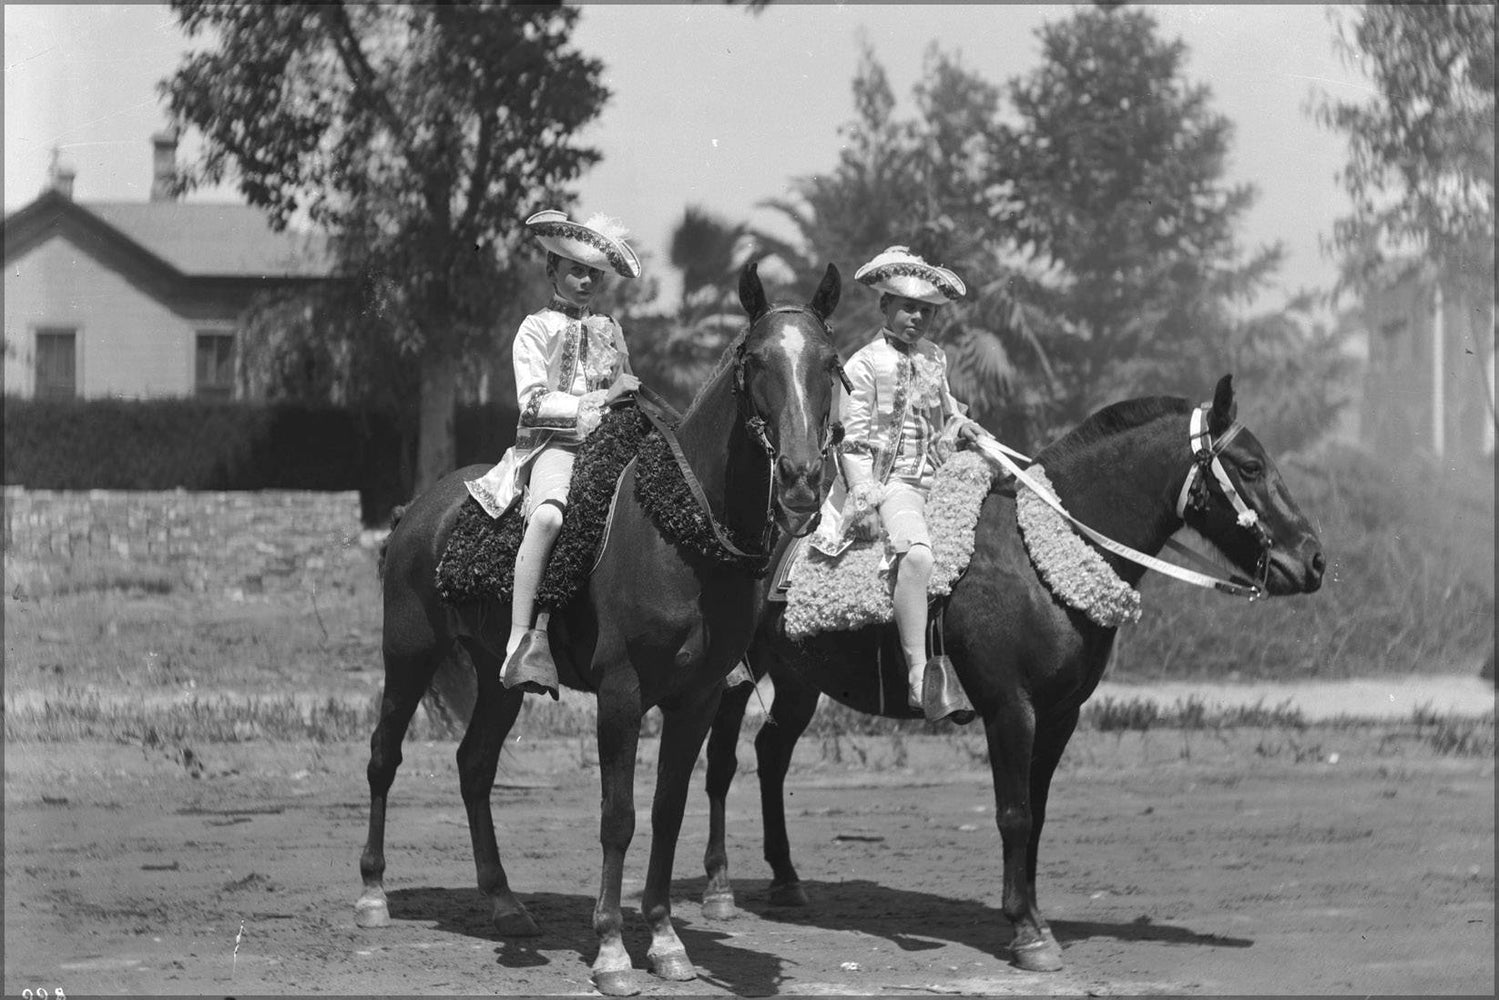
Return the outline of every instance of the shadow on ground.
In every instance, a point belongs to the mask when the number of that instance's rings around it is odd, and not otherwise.
[[[533,968],[559,963],[576,965],[579,973],[586,975],[598,949],[592,925],[594,897],[575,894],[541,892],[521,894],[521,899],[541,929],[541,936],[529,938],[501,938],[490,925],[487,905],[476,889],[420,887],[390,891],[388,901],[394,925],[406,922],[428,925],[437,930],[496,943],[496,963],[507,969]],[[698,971],[700,979],[739,996],[773,995],[784,978],[784,962],[770,954],[734,943],[735,933],[725,925],[705,924],[694,906],[686,906],[679,895],[674,918],[679,936]],[[624,902],[624,940],[638,970],[644,970],[651,937],[639,914],[638,897]]]
[[[934,894],[889,887],[866,880],[835,882],[803,881],[811,905],[805,909],[770,905],[765,888],[741,894],[739,906],[767,920],[854,932],[885,938],[904,950],[918,951],[955,943],[1007,961],[1012,933],[999,908],[978,901],[948,898]],[[1062,945],[1098,938],[1192,946],[1249,948],[1253,940],[1198,932],[1142,917],[1126,923],[1058,920],[1050,921],[1055,936]],[[700,897],[703,879],[680,883],[683,894],[695,890]]]
[[[980,902],[888,887],[864,879],[839,882],[804,881],[812,905],[803,909],[771,905],[764,885],[740,890],[738,904],[745,913],[774,924],[805,926],[882,938],[906,953],[959,945],[1008,963],[1011,932],[999,909]],[[422,887],[392,891],[389,900],[394,921],[424,923],[442,931],[497,943],[497,964],[510,970],[572,962],[586,971],[598,945],[592,928],[593,897],[576,894],[534,892],[521,897],[543,931],[541,937],[500,939],[490,926],[487,907],[476,889]],[[785,980],[785,963],[773,954],[745,946],[747,923],[704,921],[698,909],[705,878],[678,880],[672,889],[677,930],[702,979],[737,995],[772,995]],[[1053,932],[1063,946],[1100,938],[1191,947],[1249,949],[1253,940],[1198,932],[1189,928],[1154,922],[1143,916],[1128,922],[1053,920]],[[650,935],[638,914],[638,896],[625,903],[625,942],[642,969]]]

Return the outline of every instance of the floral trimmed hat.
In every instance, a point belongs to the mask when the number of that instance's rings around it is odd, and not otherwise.
[[[565,258],[602,270],[611,270],[622,277],[631,278],[639,277],[641,269],[637,255],[623,239],[629,233],[619,221],[608,216],[596,214],[583,223],[571,222],[563,212],[556,210],[544,210],[529,217],[524,224],[526,228],[544,248]]]
[[[965,295],[967,287],[955,273],[945,268],[930,264],[904,246],[891,246],[860,267],[854,275],[856,280],[878,291],[937,305],[944,305]]]

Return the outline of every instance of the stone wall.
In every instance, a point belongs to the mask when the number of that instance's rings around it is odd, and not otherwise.
[[[322,493],[285,491],[235,492],[32,491],[6,486],[4,497],[4,564],[6,592],[41,593],[96,587],[102,582],[150,589],[253,594],[282,589],[333,586],[349,572],[372,572],[375,549],[383,533],[362,530],[357,492]]]

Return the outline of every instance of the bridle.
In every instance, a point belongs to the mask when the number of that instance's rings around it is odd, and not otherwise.
[[[1185,522],[1188,511],[1206,513],[1210,502],[1209,475],[1216,482],[1225,498],[1234,509],[1238,526],[1250,532],[1260,549],[1257,564],[1255,586],[1262,591],[1268,578],[1270,552],[1273,546],[1273,539],[1260,521],[1257,513],[1246,503],[1221,462],[1220,457],[1231,442],[1244,428],[1238,420],[1234,420],[1215,440],[1208,427],[1208,414],[1213,404],[1205,403],[1192,410],[1189,441],[1193,456],[1193,463],[1179,493],[1175,509],[1178,518]],[[1174,549],[1181,551],[1183,547],[1172,545]]]
[[[767,317],[779,314],[798,314],[810,316],[816,321],[829,344],[833,344],[833,331],[830,323],[809,307],[788,305],[770,308],[757,317],[741,338],[735,350],[733,387],[738,403],[741,419],[748,435],[765,451],[773,478],[775,463],[779,453],[768,434],[768,421],[755,410],[747,390],[745,370],[749,330]],[[825,424],[820,456],[825,464],[829,454],[843,439],[842,423],[831,418],[831,410]],[[852,393],[852,385],[835,351],[831,367],[847,393]]]
[[[973,442],[976,449],[1008,471],[1084,535],[1105,550],[1144,567],[1181,581],[1254,600],[1265,595],[1273,540],[1255,513],[1244,501],[1221,464],[1220,455],[1244,427],[1235,420],[1215,442],[1205,420],[1213,405],[1206,402],[1193,410],[1189,429],[1194,462],[1180,491],[1175,513],[1184,523],[1186,511],[1206,511],[1209,501],[1207,478],[1210,474],[1236,511],[1238,524],[1252,533],[1260,547],[1255,582],[1244,581],[1240,576],[1226,581],[1207,572],[1195,571],[1138,551],[1101,534],[1071,515],[1051,492],[1026,473],[1012,458],[1029,464],[1035,460],[1004,445],[986,433]],[[1211,570],[1218,569],[1205,558],[1172,537],[1165,544],[1184,557]]]
[[[745,369],[748,334],[763,317],[779,313],[807,314],[816,320],[831,345],[832,331],[830,324],[809,307],[779,306],[767,310],[755,319],[741,336],[735,349],[732,386],[740,419],[748,435],[766,454],[768,481],[765,515],[757,552],[747,552],[734,543],[727,530],[717,519],[701,484],[684,454],[673,425],[680,419],[671,406],[655,392],[642,384],[636,392],[636,399],[647,404],[639,409],[660,434],[671,452],[692,497],[704,514],[717,545],[727,557],[746,565],[763,567],[770,559],[775,528],[774,501],[775,463],[779,453],[767,434],[768,422],[755,411],[747,390]],[[843,426],[830,418],[824,436],[822,455],[825,464],[828,455],[843,439]],[[851,385],[835,353],[832,368],[850,393]]]

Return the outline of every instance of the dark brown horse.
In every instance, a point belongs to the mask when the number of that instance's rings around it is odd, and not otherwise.
[[[612,526],[595,572],[571,604],[552,613],[548,632],[562,683],[596,693],[603,869],[594,922],[600,948],[592,970],[597,988],[608,994],[634,993],[631,961],[621,937],[620,895],[625,855],[635,829],[634,770],[642,714],[654,705],[661,708],[662,725],[649,866],[641,906],[653,938],[648,955],[653,972],[668,979],[692,979],[696,973],[670,919],[670,886],[675,848],[691,773],[716,710],[722,680],[743,655],[763,610],[764,582],[748,560],[722,561],[666,539],[635,496],[636,461],[623,474]],[[390,922],[383,885],[385,806],[409,721],[440,665],[461,645],[476,672],[475,702],[457,759],[480,889],[491,901],[493,922],[501,934],[535,935],[536,925],[509,887],[497,846],[489,799],[501,749],[524,698],[498,681],[510,614],[499,602],[454,609],[439,597],[434,573],[467,492],[463,483],[486,470],[473,466],[446,477],[407,507],[388,537],[383,566],[385,684],[368,767],[371,807],[368,838],[360,863],[365,889],[355,908],[361,927]],[[739,294],[750,324],[681,419],[674,436],[724,539],[759,539],[768,557],[777,525],[796,536],[812,529],[829,484],[824,466],[835,437],[831,416],[832,380],[842,373],[827,324],[841,294],[839,272],[830,265],[809,306],[769,306],[753,263],[741,275]]]
[[[983,502],[971,563],[952,591],[945,613],[945,648],[985,726],[1003,851],[1002,911],[1013,925],[1012,953],[1018,966],[1038,972],[1061,968],[1061,951],[1037,905],[1036,882],[1038,848],[1053,771],[1110,657],[1116,630],[1095,624],[1054,597],[1035,571],[1017,527],[1013,479],[996,485]],[[1126,545],[1152,556],[1184,525],[1176,510],[1188,474],[1196,475],[1184,521],[1244,573],[1259,572],[1269,595],[1309,593],[1319,589],[1326,564],[1319,540],[1291,497],[1270,457],[1251,434],[1237,430],[1231,380],[1222,378],[1205,421],[1224,470],[1259,524],[1238,513],[1203,459],[1189,445],[1189,403],[1164,397],[1128,401],[1105,408],[1038,456],[1065,508],[1083,523]],[[904,670],[885,671],[883,698],[875,662],[882,642],[885,662],[902,663],[893,626],[819,635],[798,643],[785,638],[778,604],[771,606],[748,653],[754,674],[772,676],[775,692],[768,719],[755,739],[764,833],[764,852],[773,872],[771,901],[786,906],[808,902],[792,863],[783,807],[783,784],[794,746],[813,716],[821,692],[862,712],[911,719],[919,714],[906,708]],[[724,800],[734,774],[737,735],[752,685],[744,684],[725,693],[709,740],[707,782],[711,813],[704,915],[724,918],[735,911],[724,843]],[[1146,572],[1139,565],[1108,554],[1114,572],[1134,586]]]

